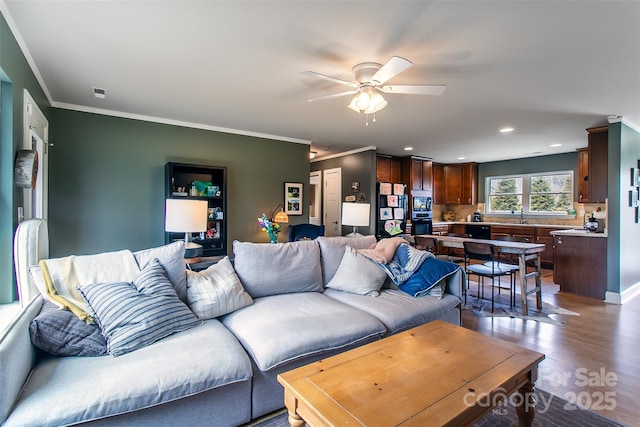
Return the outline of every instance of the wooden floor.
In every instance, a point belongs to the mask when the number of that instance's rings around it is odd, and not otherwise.
[[[560,292],[558,286],[554,284],[551,272],[545,270],[543,276],[543,301],[576,312],[579,316],[558,316],[567,322],[562,326],[539,322],[508,318],[475,317],[471,311],[463,310],[463,326],[481,333],[502,339],[545,354],[546,358],[540,365],[540,373],[536,387],[573,403],[577,406],[590,409],[627,426],[640,426],[640,410],[637,403],[640,398],[640,296],[623,305],[608,304],[596,299]]]

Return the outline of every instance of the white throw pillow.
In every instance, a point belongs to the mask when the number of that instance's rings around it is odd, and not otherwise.
[[[356,250],[347,245],[341,262],[335,274],[326,287],[348,292],[364,295],[375,296],[379,296],[379,291],[384,283],[387,276],[384,270],[373,261],[361,254]]]
[[[244,289],[228,257],[225,256],[222,260],[203,271],[197,272],[187,270],[187,300],[189,306],[199,319],[203,320],[217,317],[234,311],[253,303],[251,296]]]

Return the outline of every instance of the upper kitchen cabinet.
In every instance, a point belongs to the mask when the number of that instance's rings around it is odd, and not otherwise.
[[[444,164],[436,163],[432,163],[432,174],[433,178],[432,189],[432,203],[440,205],[444,203],[445,185],[444,168]]]
[[[386,182],[397,183],[401,182],[401,160],[395,157],[380,155],[376,155],[376,178],[377,182]]]
[[[587,129],[588,135],[588,163],[589,177],[588,181],[589,185],[588,196],[588,201],[592,203],[604,203],[607,195],[608,151],[608,126]]]
[[[448,164],[444,165],[445,193],[444,198],[444,204],[475,205],[477,198],[477,163],[469,162],[471,163],[453,164]]]
[[[402,182],[408,185],[409,189],[413,191],[421,191],[431,194],[432,190],[433,175],[432,174],[432,162],[429,160],[416,157],[406,157],[402,159]]]
[[[578,198],[578,202],[581,203],[587,202],[589,199],[589,154],[588,147],[584,147],[577,150],[578,156],[578,174],[577,178]]]

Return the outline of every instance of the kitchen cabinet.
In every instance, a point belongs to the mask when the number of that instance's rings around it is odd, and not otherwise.
[[[447,225],[433,225],[432,228],[432,234],[437,235],[444,235],[448,233],[449,226]]]
[[[588,201],[592,203],[604,203],[607,196],[608,153],[608,126],[587,129],[588,135],[588,148],[589,186],[589,196]]]
[[[588,147],[584,147],[577,150],[578,154],[578,174],[577,178],[578,198],[578,203],[583,203],[588,202],[589,198],[589,162],[589,154]]]
[[[526,238],[529,243],[534,243],[534,230],[532,227],[514,226],[501,226],[491,225],[491,238],[494,239],[505,236],[514,237],[519,237]]]
[[[445,184],[444,169],[444,164],[436,163],[432,163],[432,202],[435,206],[437,204],[439,205],[444,203]]]
[[[602,300],[605,298],[607,278],[606,257],[606,249],[607,237],[572,236],[554,235],[554,282],[560,286],[560,291],[573,293]]]
[[[408,185],[409,189],[426,193],[427,195],[431,195],[432,191],[432,161],[415,157],[405,157],[402,161],[402,182]]]
[[[401,182],[402,178],[401,173],[401,160],[396,157],[377,155],[376,158],[376,178],[377,182],[386,182],[397,183]]]
[[[550,233],[555,230],[551,228],[541,227],[535,227],[534,231],[534,235],[535,243],[541,244],[545,244],[545,250],[540,254],[540,258],[542,266],[546,268],[553,268],[553,262],[554,258],[553,253],[553,237]]]
[[[476,204],[477,192],[477,163],[463,163],[461,164],[448,164],[444,165],[445,192],[444,203],[447,204],[472,205]]]

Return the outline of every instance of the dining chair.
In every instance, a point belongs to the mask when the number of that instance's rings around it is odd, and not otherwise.
[[[320,236],[324,236],[325,230],[325,225],[317,225],[305,223],[303,224],[289,225],[288,232],[288,238],[289,242],[301,240],[312,240]]]
[[[456,262],[452,259],[460,259],[457,262],[464,262],[464,258],[460,257],[453,257],[448,253],[440,253],[440,248],[438,239],[436,238],[420,236],[414,236],[414,240],[416,249],[425,250],[434,254],[436,257],[438,259],[451,262]]]
[[[495,278],[505,276],[511,275],[513,271],[499,268],[496,260],[497,252],[495,245],[488,243],[484,243],[469,241],[463,242],[465,255],[465,270],[467,274],[467,289],[469,289],[470,274],[475,274],[478,278],[478,299],[484,298],[484,277],[491,278],[491,310],[494,311],[495,296],[494,296]],[[514,291],[514,286],[511,285],[510,306],[513,307],[515,296]],[[466,303],[467,293],[465,289],[465,305]],[[472,263],[472,261],[481,261],[478,263]]]
[[[507,270],[511,271],[510,280],[510,285],[511,299],[515,302],[515,294],[516,278],[519,271],[519,267],[517,258],[514,260],[513,254],[507,254],[499,252],[497,257],[497,261],[495,261],[495,267],[502,270]],[[497,236],[492,240],[503,241],[518,242],[529,243],[529,239],[523,236]],[[499,279],[498,295],[502,288],[502,287]],[[491,266],[492,261],[488,261],[483,264]]]

